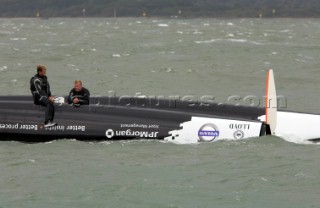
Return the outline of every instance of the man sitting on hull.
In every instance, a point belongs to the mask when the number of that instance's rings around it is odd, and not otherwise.
[[[89,105],[90,101],[90,94],[89,90],[82,86],[82,82],[79,80],[75,80],[74,84],[74,88],[70,91],[68,98],[68,102],[69,104],[73,104],[73,106],[78,107],[81,105]]]
[[[32,77],[30,81],[30,87],[31,93],[33,97],[34,103],[35,105],[39,105],[45,107],[46,107],[45,114],[45,118],[44,127],[50,127],[55,125],[57,124],[53,122],[54,118],[55,110],[53,103],[54,103],[54,96],[51,95],[50,87],[46,74],[46,70],[47,70],[46,66],[42,65],[38,65],[37,68],[37,74]]]

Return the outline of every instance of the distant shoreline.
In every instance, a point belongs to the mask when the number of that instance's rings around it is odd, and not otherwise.
[[[30,18],[34,17],[53,18],[79,18],[83,17],[90,18],[110,18],[114,17],[129,18],[149,17],[150,18],[163,18],[167,19],[173,17],[177,17],[180,19],[198,19],[219,18],[223,19],[246,18],[320,18],[320,1],[310,0],[276,0],[272,1],[268,0],[186,0],[137,0],[133,1],[115,0],[89,0],[65,0],[61,1],[51,0],[35,0],[31,3],[24,0],[0,0],[0,18]]]
[[[296,16],[288,17],[227,17],[223,16],[219,17],[174,17],[156,16],[146,17],[124,16],[113,17],[107,16],[91,16],[79,17],[65,16],[45,17],[27,17],[20,16],[22,17],[0,17],[0,19],[38,19],[42,20],[55,19],[63,18],[68,19],[103,19],[101,18],[110,19],[131,19],[129,18],[136,19],[166,19],[177,20],[182,19],[180,20],[187,19],[237,19],[319,19],[320,17],[315,17],[311,16],[307,17],[294,17]]]

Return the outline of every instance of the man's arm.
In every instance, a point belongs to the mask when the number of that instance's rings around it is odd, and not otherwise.
[[[52,96],[50,88],[50,85],[48,81],[47,82],[47,96],[50,97]]]
[[[73,96],[73,91],[72,89],[69,93],[68,100],[68,104],[72,104],[73,102],[74,97]]]
[[[82,99],[80,100],[79,100],[81,104],[85,105],[89,105],[90,101],[90,94],[89,90],[85,89],[83,95]]]
[[[41,87],[41,80],[39,79],[35,79],[33,80],[35,88],[37,92],[40,96],[39,101],[43,103],[47,103],[48,101],[48,97],[47,92],[43,91]]]

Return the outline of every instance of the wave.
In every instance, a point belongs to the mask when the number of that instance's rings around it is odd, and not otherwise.
[[[257,45],[269,45],[268,43],[264,43],[253,41],[252,41],[245,39],[235,39],[231,38],[229,39],[215,39],[200,41],[195,41],[195,43],[200,44],[205,44],[219,42],[223,42],[240,43],[247,43]]]
[[[10,40],[16,41],[23,40],[23,41],[28,39],[23,37],[21,38],[10,38]]]
[[[158,24],[159,27],[169,27],[169,25],[167,24]]]

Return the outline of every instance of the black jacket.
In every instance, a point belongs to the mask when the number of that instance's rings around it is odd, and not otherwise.
[[[71,104],[72,104],[74,99],[77,98],[79,99],[79,104],[82,105],[89,105],[90,101],[90,94],[89,90],[83,87],[82,86],[82,91],[78,92],[73,88],[70,92],[68,98],[68,103]]]
[[[46,76],[39,76],[37,73],[35,76],[31,78],[30,83],[30,88],[32,96],[33,96],[34,104],[39,105],[47,105],[49,101],[48,99],[51,95],[50,86]]]

